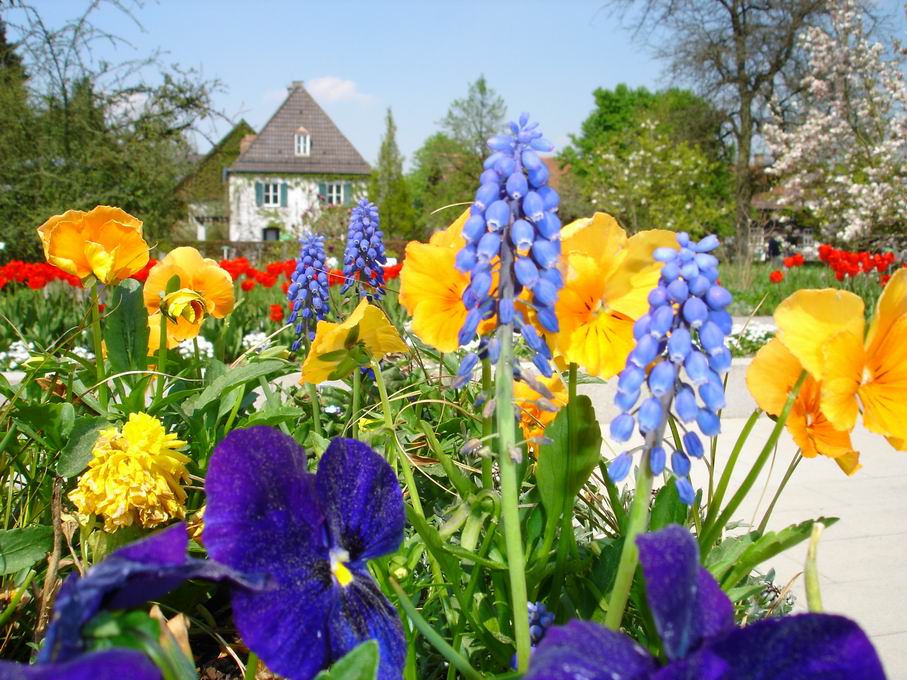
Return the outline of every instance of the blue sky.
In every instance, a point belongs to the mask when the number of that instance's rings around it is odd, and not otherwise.
[[[498,0],[494,2],[413,0],[378,2],[347,0],[238,2],[234,0],[160,1],[136,12],[144,31],[112,7],[105,8],[94,17],[100,26],[128,39],[134,48],[121,47],[113,57],[130,58],[161,48],[165,61],[198,68],[207,77],[221,79],[227,91],[217,96],[217,105],[234,118],[244,117],[258,130],[279,105],[291,80],[302,80],[370,163],[376,159],[387,106],[392,107],[398,127],[398,144],[408,158],[433,131],[454,98],[464,95],[468,84],[482,74],[505,99],[511,116],[525,109],[541,122],[545,134],[560,147],[591,110],[593,88],[621,83],[657,87],[660,68],[602,8],[600,0],[520,1]],[[57,25],[83,3],[44,0],[35,3],[49,24]]]
[[[235,0],[159,0],[136,11],[141,27],[112,7],[105,7],[94,16],[97,25],[128,40],[132,47],[102,48],[97,55],[119,61],[162,51],[164,61],[197,68],[207,77],[220,80],[226,90],[216,95],[216,105],[236,121],[242,116],[258,130],[282,101],[289,82],[301,79],[369,162],[376,161],[387,106],[393,109],[398,128],[398,144],[407,158],[434,132],[452,100],[465,94],[468,84],[482,74],[504,98],[513,117],[525,109],[541,122],[543,131],[560,149],[592,109],[592,90],[622,83],[653,88],[667,84],[660,78],[662,68],[603,5],[603,0],[258,0],[254,3]],[[60,0],[34,0],[48,24],[58,25],[86,3]],[[903,0],[880,0],[880,7],[896,17],[895,32],[904,38]],[[213,135],[222,136],[229,128],[221,121]]]

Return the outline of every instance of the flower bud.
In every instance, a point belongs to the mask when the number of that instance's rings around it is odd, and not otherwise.
[[[631,392],[638,391],[645,379],[645,371],[641,368],[633,366],[628,366],[619,374],[618,381],[618,391]]]
[[[528,183],[525,175],[521,172],[515,172],[509,176],[506,183],[506,192],[514,199],[519,199],[526,195],[528,188]]]
[[[531,258],[518,256],[515,260],[514,265],[514,272],[519,283],[526,288],[532,288],[539,281],[538,269]]]
[[[610,422],[610,430],[611,438],[619,442],[625,442],[629,440],[633,432],[635,423],[633,417],[627,413],[622,413]]]
[[[533,257],[540,267],[547,269],[556,266],[559,260],[560,252],[559,241],[550,241],[542,239],[535,239],[531,250]]]
[[[667,361],[661,361],[655,365],[650,373],[648,383],[650,391],[655,397],[662,397],[673,389],[675,378],[676,380],[676,370],[673,364]]]
[[[629,453],[625,452],[619,455],[608,464],[608,474],[612,482],[618,483],[624,480],[629,473],[632,463],[632,458]]]
[[[499,199],[501,191],[499,183],[494,182],[482,184],[476,193],[474,205],[481,210],[485,210],[494,202]]]
[[[705,321],[708,317],[708,310],[704,302],[700,298],[693,297],[686,300],[682,308],[683,318],[692,328],[699,328]]]
[[[708,379],[709,366],[707,358],[700,352],[692,350],[683,364],[687,374],[694,386],[698,386],[706,383]]]
[[[544,218],[545,214],[544,204],[542,199],[536,191],[529,191],[526,195],[522,202],[522,209],[525,216],[536,225]]]
[[[649,461],[650,469],[653,475],[659,475],[664,471],[666,460],[666,456],[665,449],[661,446],[654,446],[649,453]]]
[[[527,255],[534,241],[535,231],[534,227],[526,220],[521,219],[514,222],[510,230],[510,239],[520,255]]]
[[[717,310],[722,310],[728,306],[732,301],[732,296],[726,289],[719,285],[712,285],[706,294],[705,299],[710,308]]]
[[[682,452],[675,450],[671,456],[671,466],[674,473],[677,477],[687,477],[690,471],[691,465],[689,458]]]
[[[691,350],[692,345],[691,336],[688,330],[684,326],[673,330],[669,338],[667,347],[670,360],[675,363],[680,364],[683,362]]]
[[[663,422],[665,415],[659,399],[653,396],[646,399],[641,405],[637,416],[640,430],[645,434],[656,430]]]
[[[486,225],[488,230],[493,232],[500,231],[504,226],[508,225],[511,215],[510,208],[506,202],[502,200],[496,200],[486,209],[485,214]]]
[[[696,421],[700,430],[704,435],[709,437],[716,436],[720,433],[720,421],[717,415],[708,409],[700,409],[697,415]]]
[[[695,499],[695,493],[689,479],[684,477],[684,478],[677,477],[675,480],[675,487],[681,502],[688,506],[692,505]]]
[[[701,458],[704,454],[704,447],[698,435],[694,432],[688,432],[684,434],[682,439],[684,448],[687,454],[692,457]]]

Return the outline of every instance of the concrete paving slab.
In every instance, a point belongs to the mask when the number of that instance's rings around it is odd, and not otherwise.
[[[846,477],[832,460],[823,457],[802,460],[784,491],[768,523],[768,529],[778,530],[797,522],[821,516],[837,516],[841,521],[825,530],[818,548],[818,562],[822,595],[826,611],[843,614],[855,620],[866,630],[876,645],[890,678],[907,678],[907,512],[907,454],[895,451],[884,439],[858,426],[851,437],[855,446],[861,453],[864,467],[851,477]],[[791,437],[786,432],[780,437],[775,465],[770,474],[767,464],[752,492],[737,514],[736,519],[758,524],[796,450]],[[735,490],[750,468],[775,424],[763,417],[753,430],[733,474],[730,491]],[[802,544],[762,565],[762,569],[775,568],[776,582],[780,587],[803,571],[807,545]],[[744,418],[723,418],[723,432],[718,441],[718,467],[719,475],[745,422]],[[694,462],[692,479],[696,487],[708,488],[708,473],[705,465]],[[799,611],[806,607],[802,576],[798,576],[792,586]],[[765,492],[761,504],[759,499],[764,487]],[[616,451],[622,446],[612,443]]]

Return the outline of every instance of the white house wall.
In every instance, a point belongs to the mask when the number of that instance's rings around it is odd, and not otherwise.
[[[318,192],[320,182],[330,181],[319,177],[289,176],[243,173],[231,173],[229,177],[230,241],[262,241],[265,227],[280,226],[282,238],[296,238],[302,235],[305,227],[310,225],[320,214],[321,207]],[[287,184],[287,207],[257,206],[256,201],[256,182]],[[353,196],[364,195],[366,187],[364,182],[352,181]]]

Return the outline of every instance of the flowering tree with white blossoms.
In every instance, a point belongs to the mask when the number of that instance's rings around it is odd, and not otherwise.
[[[830,232],[844,238],[892,230],[907,225],[907,88],[902,68],[904,53],[898,44],[889,56],[881,43],[871,41],[864,26],[864,14],[855,0],[835,0],[830,6],[830,25],[826,28],[810,28],[802,35],[802,47],[809,61],[809,70],[801,83],[803,94],[788,127],[777,120],[764,128],[764,138],[775,160],[770,172],[781,178],[782,204],[805,207]]]

